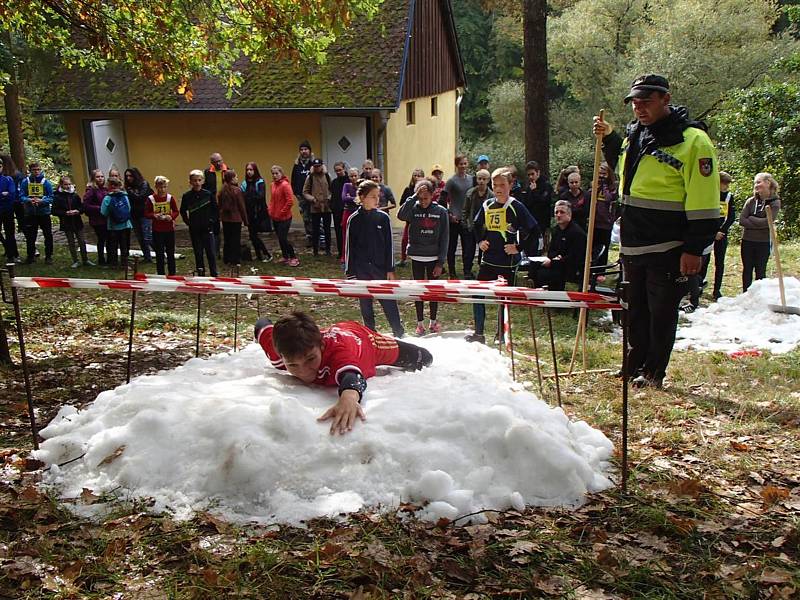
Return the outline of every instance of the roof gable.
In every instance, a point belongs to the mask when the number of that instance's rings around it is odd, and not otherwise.
[[[402,92],[402,99],[408,99],[434,95],[466,85],[466,78],[457,39],[451,0],[412,0],[413,22],[410,33],[410,44],[406,63]]]

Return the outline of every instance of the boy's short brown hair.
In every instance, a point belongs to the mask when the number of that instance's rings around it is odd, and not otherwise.
[[[322,347],[322,334],[314,320],[307,314],[301,311],[294,311],[289,315],[281,318],[274,324],[272,336],[275,348],[280,355],[289,358],[305,355],[309,351],[316,347]]]
[[[122,186],[122,180],[115,176],[113,176],[108,178],[107,183],[108,187],[116,187],[121,188]]]

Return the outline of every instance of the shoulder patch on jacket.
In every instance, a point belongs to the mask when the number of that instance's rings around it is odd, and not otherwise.
[[[700,174],[706,177],[710,176],[713,171],[713,158],[699,158],[699,170]]]

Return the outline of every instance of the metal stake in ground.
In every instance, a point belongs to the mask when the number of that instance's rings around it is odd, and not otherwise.
[[[540,394],[540,398],[544,396],[543,391],[542,379],[538,348],[536,331],[533,316],[533,311],[531,307],[528,307],[529,318],[531,327],[531,332],[534,350],[534,355],[536,364],[537,376]]]
[[[239,294],[235,294],[235,306],[234,329],[234,352],[238,352],[238,328],[239,306]],[[232,267],[231,272],[231,277],[239,278],[239,271],[238,267]]]
[[[620,285],[620,298],[622,306],[622,313],[621,317],[622,325],[622,476],[621,487],[623,492],[627,492],[628,468],[628,355],[628,326],[629,328],[627,293],[628,281],[623,281]]]
[[[196,324],[196,340],[195,357],[199,357],[200,341],[200,322],[201,316],[202,298],[202,294],[198,294],[197,297]],[[199,269],[195,272],[195,276],[201,277],[205,276],[204,269]]]
[[[562,404],[557,359],[555,346],[551,311],[549,307],[545,309],[547,315],[551,348],[555,381],[556,387],[558,406],[561,408]]]
[[[133,291],[131,295],[131,306],[129,328],[128,353],[127,358],[126,383],[130,383],[132,366],[132,351],[134,328],[136,306],[137,292]],[[134,257],[132,260],[133,264],[133,268],[134,280],[138,271],[138,258]],[[128,279],[130,258],[126,263],[125,272],[125,278]]]
[[[38,430],[36,422],[34,410],[32,389],[25,345],[24,335],[18,291],[13,285],[14,271],[14,265],[10,263],[7,267],[12,284],[11,291],[14,308],[18,337],[20,353],[25,385],[28,411],[34,449],[39,450],[38,437]]]
[[[507,310],[508,338],[509,350],[511,358],[512,372],[512,380],[516,382],[515,367],[515,363],[513,342],[512,331],[512,326],[511,317],[512,307],[509,303],[507,306],[506,304]]]

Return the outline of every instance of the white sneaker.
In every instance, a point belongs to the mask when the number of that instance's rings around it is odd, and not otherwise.
[[[81,264],[78,260],[71,265],[71,266],[73,269],[77,268],[81,266]]]

